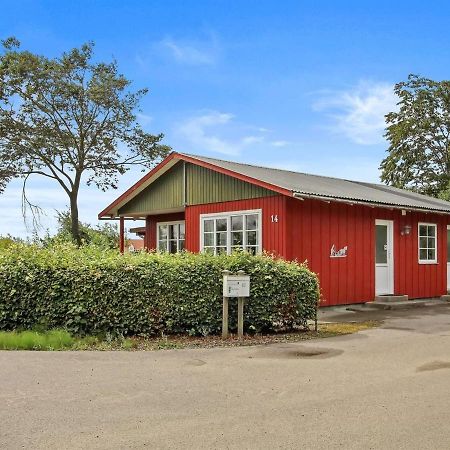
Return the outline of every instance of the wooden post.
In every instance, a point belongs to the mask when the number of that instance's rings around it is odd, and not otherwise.
[[[125,238],[124,217],[120,217],[119,236],[119,245],[120,253],[123,254],[125,249]]]
[[[151,235],[153,222],[149,216],[146,217],[145,226],[145,235],[144,244],[145,248],[147,251],[151,250]]]
[[[243,317],[244,305],[244,298],[242,297],[238,297],[238,337],[243,337],[243,325],[244,321]]]
[[[229,302],[228,298],[224,296],[223,299],[223,307],[222,328],[222,338],[224,339],[228,338],[228,320],[229,306]]]
[[[243,316],[244,308],[244,301],[245,301],[244,297],[239,297],[238,300],[238,337],[243,337],[244,320]],[[241,276],[245,275],[245,273],[242,269],[237,272],[237,275]]]
[[[222,327],[222,338],[224,339],[228,338],[229,324],[228,325],[229,307],[229,301],[228,297],[224,296],[223,297],[223,306]],[[223,270],[222,272],[223,280],[226,275],[230,275],[232,273],[228,270]]]

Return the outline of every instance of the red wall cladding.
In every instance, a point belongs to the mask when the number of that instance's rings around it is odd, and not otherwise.
[[[355,303],[374,300],[375,292],[375,219],[394,220],[394,286],[395,294],[406,294],[413,298],[440,296],[446,292],[446,243],[447,239],[446,228],[449,219],[445,215],[408,212],[406,216],[402,216],[401,211],[333,202],[329,203],[315,200],[300,201],[292,198],[287,198],[287,259],[307,260],[310,268],[319,275],[321,284],[323,305],[333,305]],[[436,223],[438,227],[438,264],[418,264],[418,222]],[[347,258],[330,258],[330,251],[333,244],[338,249],[348,246]],[[410,235],[401,236],[401,230],[404,225],[412,226]]]
[[[200,252],[200,215],[204,214],[233,211],[260,209],[262,210],[262,238],[264,250],[268,251],[280,256],[286,257],[286,203],[287,197],[279,195],[275,196],[226,202],[221,203],[207,204],[191,206],[186,207],[185,215],[186,217],[186,248],[193,252]],[[272,216],[277,216],[278,222],[272,222]]]
[[[186,207],[185,213],[150,216],[147,220],[148,248],[156,248],[156,222],[186,219],[186,249],[197,253],[200,249],[200,214],[258,209],[262,210],[262,237],[264,250],[288,259],[308,262],[309,267],[319,275],[322,294],[322,305],[337,305],[373,301],[375,294],[375,219],[394,220],[394,294],[406,294],[413,298],[440,296],[446,293],[446,270],[447,236],[446,227],[449,220],[446,215],[407,212],[407,216],[402,216],[401,211],[365,206],[315,200],[300,200],[280,195],[268,197]],[[438,227],[438,264],[418,264],[418,222],[436,223]],[[347,258],[330,258],[330,251],[333,244],[337,250],[348,246]],[[404,224],[412,227],[410,235],[402,236],[401,231]],[[278,222],[272,220],[272,216],[277,217]]]

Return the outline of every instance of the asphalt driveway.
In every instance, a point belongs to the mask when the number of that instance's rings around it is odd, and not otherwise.
[[[450,449],[450,307],[440,307],[397,312],[390,315],[382,328],[368,330],[355,335],[298,343],[227,349],[173,350],[154,352],[0,352],[0,448],[109,449],[150,448],[155,449],[202,448],[289,449],[305,448],[378,449]]]

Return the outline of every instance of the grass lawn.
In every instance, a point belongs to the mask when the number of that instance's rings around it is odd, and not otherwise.
[[[186,335],[178,335],[158,337],[138,337],[116,338],[90,336],[81,338],[73,336],[64,330],[52,330],[44,332],[31,331],[11,332],[0,332],[0,350],[96,350],[100,351],[115,350],[141,350],[150,351],[166,349],[199,348],[230,347],[269,344],[279,342],[292,342],[350,334],[379,326],[381,322],[373,321],[357,323],[336,323],[320,324],[318,331],[299,331],[281,334],[255,335],[246,335],[242,338],[233,335],[224,340],[219,336],[194,337]]]

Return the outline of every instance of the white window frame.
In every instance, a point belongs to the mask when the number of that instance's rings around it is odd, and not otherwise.
[[[214,213],[200,214],[200,251],[204,253],[204,221],[219,218],[227,218],[227,254],[231,254],[232,249],[231,240],[231,216],[248,215],[258,215],[257,239],[256,254],[261,254],[263,249],[262,248],[262,209],[255,209],[253,210],[246,210],[230,211]],[[245,234],[245,227],[244,229],[244,236]],[[216,248],[216,245],[213,246]]]
[[[417,241],[418,249],[418,260],[419,264],[438,264],[438,227],[436,223],[432,223],[420,222],[419,221],[417,230],[418,242]],[[420,250],[425,248],[420,247],[420,227],[423,226],[430,226],[434,227],[435,231],[435,258],[432,260],[427,260],[421,259],[420,254]],[[426,247],[427,251],[430,248]],[[426,236],[421,236],[424,237]]]
[[[156,222],[156,250],[159,251],[159,243],[160,239],[159,237],[160,233],[159,230],[160,226],[169,225],[179,225],[183,224],[185,227],[185,234],[184,243],[186,240],[186,229],[185,220],[180,220],[176,221]],[[180,251],[179,246],[180,239],[178,235],[177,242],[177,253],[181,252]],[[169,249],[168,245],[169,241],[169,232],[167,235],[167,248],[166,252],[169,253]]]

